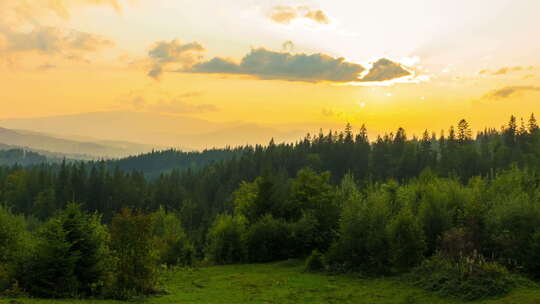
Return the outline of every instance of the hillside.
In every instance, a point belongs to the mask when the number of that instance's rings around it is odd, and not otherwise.
[[[273,137],[277,142],[286,141],[292,141],[304,135],[309,131],[299,127],[289,128],[285,131],[280,131],[277,127],[258,124],[238,122],[220,123],[184,116],[139,112],[120,112],[98,112],[69,115],[29,118],[6,119],[0,120],[0,125],[6,128],[28,130],[56,134],[63,138],[80,141],[91,141],[95,143],[97,138],[104,140],[96,143],[109,146],[116,141],[125,141],[150,144],[156,147],[173,147],[184,150],[202,150],[208,148],[232,146],[231,147],[249,144],[266,144]]]
[[[188,169],[197,170],[201,169],[212,163],[221,161],[228,160],[235,156],[241,155],[246,150],[243,148],[229,149],[216,149],[204,150],[200,152],[188,152],[172,149],[160,151],[156,151],[105,162],[109,168],[118,168],[124,171],[138,171],[143,172],[148,178],[156,177],[161,173],[168,172],[175,169],[180,170]]]
[[[105,141],[96,141],[98,142],[70,140],[42,133],[2,128],[0,128],[0,143],[11,148],[17,147],[39,151],[62,154],[71,158],[82,159],[124,157],[130,155],[152,151],[153,146],[127,142]]]

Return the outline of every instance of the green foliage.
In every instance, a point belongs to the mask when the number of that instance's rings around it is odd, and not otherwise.
[[[81,210],[79,205],[69,204],[66,209],[46,223],[39,233],[39,237],[35,252],[26,266],[21,278],[25,288],[32,295],[43,297],[93,296],[102,294],[104,286],[110,282],[110,275],[111,265],[108,245],[109,235],[105,227],[101,224],[99,216],[85,213]]]
[[[33,244],[31,237],[26,230],[27,225],[24,217],[12,214],[9,209],[0,205],[0,289],[1,292],[10,287],[15,281],[17,272],[22,264],[25,262]]]
[[[305,270],[309,272],[315,272],[324,270],[325,266],[324,259],[323,255],[317,250],[314,250],[311,254],[306,260],[305,266]]]
[[[472,255],[468,257],[462,257],[455,261],[449,260],[440,255],[435,255],[416,268],[413,275],[418,285],[427,290],[436,292],[444,296],[448,296],[470,301],[492,297],[506,295],[516,284],[516,280],[508,271],[505,267],[493,262],[488,262],[482,257],[478,255]]]
[[[248,260],[251,262],[267,262],[280,260],[288,258],[291,254],[290,229],[286,222],[282,220],[273,218],[271,215],[266,215],[247,229],[245,237],[245,242],[248,254]]]
[[[165,211],[164,208],[160,208],[154,215],[154,233],[156,240],[156,247],[159,252],[159,263],[169,266],[189,266],[193,264],[195,252],[194,247],[187,237],[183,229],[181,221],[177,214]]]
[[[402,271],[407,270],[419,264],[423,259],[426,246],[424,239],[424,235],[422,230],[416,219],[408,209],[403,209],[390,223],[388,227],[388,234],[390,249],[390,260],[397,269]]]
[[[388,238],[386,226],[389,217],[387,206],[385,202],[385,194],[380,191],[375,191],[369,194],[367,198],[363,198],[357,190],[353,188],[349,193],[344,202],[339,231],[339,237],[330,249],[326,256],[329,266],[335,270],[342,271],[353,271],[357,270],[369,273],[386,273],[389,269],[389,253]]]
[[[208,232],[208,244],[206,250],[206,257],[212,262],[218,264],[226,264],[239,263],[246,260],[246,249],[243,238],[244,238],[246,226],[246,221],[244,217],[240,216],[221,215],[216,218],[213,225]]]
[[[489,243],[486,250],[488,254],[494,255],[503,263],[510,267],[517,267],[534,276],[540,276],[538,269],[538,253],[536,249],[538,245],[538,238],[536,234],[540,226],[540,199],[535,192],[531,192],[527,175],[523,172],[515,170],[506,173],[497,178],[488,191],[493,191],[493,207],[489,210],[486,223],[489,234]],[[506,191],[499,193],[502,188]]]
[[[153,293],[157,290],[158,274],[157,253],[154,247],[155,245],[153,233],[154,228],[152,215],[148,215],[134,212],[128,209],[123,209],[120,213],[113,218],[111,228],[111,246],[115,259],[115,281],[111,292],[114,297],[124,299],[128,299],[140,295]]]
[[[293,216],[285,217],[294,222],[299,220],[308,213],[316,219],[315,234],[316,238],[305,241],[313,243],[313,247],[308,249],[326,250],[336,237],[335,233],[339,225],[340,207],[339,203],[336,198],[336,194],[334,189],[329,183],[330,173],[326,172],[318,174],[311,169],[308,168],[298,171],[296,178],[292,181],[290,193],[290,200],[289,205],[294,206],[291,210],[290,214],[294,214]]]

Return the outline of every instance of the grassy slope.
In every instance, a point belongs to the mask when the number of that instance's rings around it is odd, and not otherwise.
[[[143,303],[225,303],[229,304],[240,303],[311,303],[400,304],[428,304],[460,303],[457,301],[440,298],[435,295],[410,286],[397,278],[361,279],[348,276],[336,276],[302,273],[302,267],[290,262],[283,262],[274,264],[252,265],[222,266],[203,268],[190,271],[180,271],[168,274],[164,284],[169,294],[164,296],[149,298]],[[496,304],[540,304],[540,287],[519,288],[504,298],[473,303]],[[18,299],[19,303],[40,303],[44,304],[55,303],[78,303],[85,304],[96,303],[103,304],[116,302],[112,301],[68,300],[63,301],[55,300]],[[10,303],[8,299],[1,299],[0,304]]]

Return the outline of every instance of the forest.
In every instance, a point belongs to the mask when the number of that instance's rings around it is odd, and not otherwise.
[[[208,150],[199,152],[159,151],[118,160],[86,161],[64,161],[59,163],[0,165],[0,295],[48,298],[88,298],[127,299],[160,293],[160,278],[167,269],[231,264],[264,263],[295,259],[305,260],[305,272],[356,273],[371,277],[406,275],[417,286],[440,295],[466,300],[474,300],[504,295],[521,284],[534,284],[540,277],[540,129],[532,113],[528,119],[511,118],[499,129],[487,128],[474,135],[466,119],[439,133],[426,131],[420,136],[409,136],[403,128],[370,140],[366,125],[357,130],[348,124],[343,131],[307,135],[296,143],[283,143]]]

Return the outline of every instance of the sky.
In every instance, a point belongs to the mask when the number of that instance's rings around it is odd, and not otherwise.
[[[511,114],[527,118],[531,113],[540,109],[540,0],[380,0],[376,1],[334,0],[281,1],[269,0],[0,0],[0,119],[38,117],[107,111],[129,111],[198,118],[217,123],[238,122],[253,123],[282,129],[321,126],[342,126],[349,122],[357,127],[365,123],[372,132],[388,132],[402,126],[411,134],[421,134],[425,128],[439,132],[465,117],[475,129],[501,126]]]

